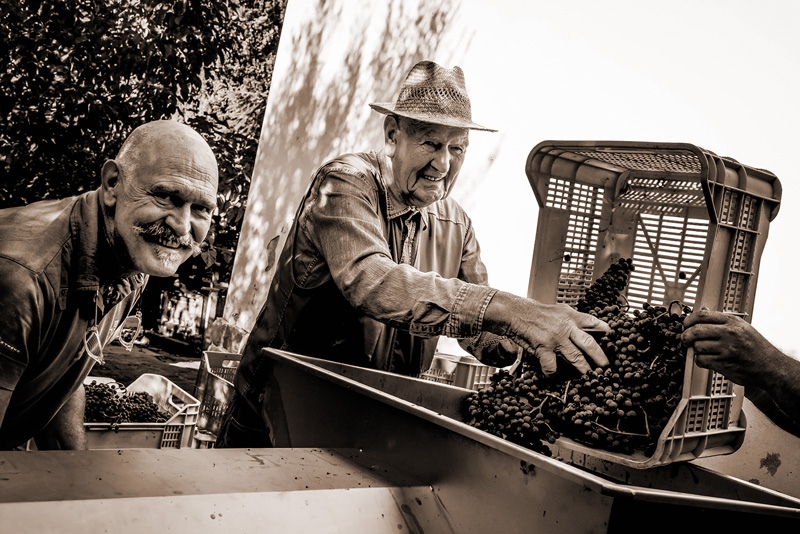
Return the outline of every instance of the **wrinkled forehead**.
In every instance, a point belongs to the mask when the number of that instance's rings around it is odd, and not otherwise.
[[[204,170],[208,175],[216,177],[217,173],[217,166],[215,157],[206,143],[198,137],[181,134],[175,134],[153,139],[142,146],[141,163],[152,167],[167,166],[178,166],[182,164],[195,167]]]
[[[171,157],[163,157],[155,160],[150,164],[122,165],[118,162],[118,168],[126,188],[150,195],[159,195],[174,196],[180,198],[184,201],[203,205],[211,209],[216,205],[216,198],[218,186],[218,178],[216,173],[210,173],[207,168],[193,164],[184,159]]]
[[[458,143],[464,144],[468,143],[469,137],[469,129],[411,120],[406,119],[403,123],[404,129],[411,137],[419,139],[435,139],[441,142]]]
[[[216,160],[206,144],[184,136],[173,137],[163,136],[158,139],[149,139],[137,145],[134,149],[126,151],[117,158],[117,162],[125,176],[132,178],[142,185],[167,178],[179,179],[198,187],[212,187],[216,189],[218,182],[218,172]]]
[[[171,121],[156,121],[136,128],[124,143],[116,159],[127,166],[144,167],[156,167],[182,161],[203,169],[211,176],[217,176],[217,166],[215,157],[210,147],[200,134],[187,126]]]

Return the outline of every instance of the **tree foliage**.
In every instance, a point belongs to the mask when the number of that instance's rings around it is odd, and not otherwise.
[[[0,208],[51,198],[61,198],[97,188],[102,161],[114,157],[122,142],[135,127],[152,120],[171,118],[190,124],[208,140],[218,159],[220,171],[219,210],[203,255],[182,270],[181,280],[188,283],[216,272],[219,280],[228,280],[251,176],[286,0],[45,0],[0,0],[0,54],[6,67],[0,66]]]
[[[224,280],[229,280],[236,246],[243,217],[271,80],[286,0],[251,0],[248,7],[238,5],[233,16],[237,28],[235,44],[230,54],[240,60],[228,62],[207,74],[202,98],[196,99],[193,106],[186,109],[186,122],[205,134],[217,156],[220,167],[219,215],[215,220],[212,239],[214,246],[205,250],[201,258],[206,265],[216,262],[220,266],[219,277]]]

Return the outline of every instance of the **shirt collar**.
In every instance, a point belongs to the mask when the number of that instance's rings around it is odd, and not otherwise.
[[[392,196],[383,175],[390,168],[386,161],[386,153],[382,150],[377,157],[379,172],[379,178],[380,184],[383,189],[386,207],[387,218],[390,220],[410,213],[412,218],[414,214],[419,213],[422,221],[422,228],[427,229],[429,213],[428,207],[419,208],[413,206],[409,206],[403,203],[396,203],[392,201]]]

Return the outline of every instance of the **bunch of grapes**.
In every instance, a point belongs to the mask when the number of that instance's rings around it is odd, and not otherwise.
[[[578,302],[575,307],[579,311],[588,313],[592,310],[598,310],[618,303],[620,297],[624,291],[627,285],[630,274],[634,269],[632,259],[626,258],[621,258],[615,263],[610,265],[606,272],[591,285],[586,291],[582,298]]]
[[[568,366],[560,366],[556,374],[546,377],[540,376],[535,362],[524,362],[518,378],[503,370],[495,375],[490,386],[467,397],[464,403],[464,419],[471,425],[545,454],[558,436],[565,436],[590,446],[628,454],[639,451],[651,454],[663,429],[668,423],[681,397],[685,359],[680,339],[684,318],[692,310],[675,302],[669,307],[644,304],[642,309],[631,312],[618,303],[633,267],[629,259],[621,259],[597,280],[577,306],[607,322],[612,331],[596,333],[596,339],[608,358],[611,365],[580,375]]]
[[[96,422],[121,423],[135,422],[144,423],[157,423],[166,422],[170,416],[159,409],[158,405],[153,401],[152,396],[145,392],[125,392],[124,386],[116,384],[109,384],[93,382],[85,385],[86,397],[85,414],[84,418],[85,422]]]
[[[506,370],[500,370],[492,376],[490,385],[467,397],[463,405],[465,418],[472,426],[549,456],[551,454],[547,443],[554,443],[559,434],[551,425],[560,407],[542,378],[532,371],[525,371],[519,376],[513,376]]]

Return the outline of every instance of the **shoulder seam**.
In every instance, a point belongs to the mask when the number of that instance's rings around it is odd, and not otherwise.
[[[43,274],[56,258],[63,254],[64,246],[69,240],[71,236],[67,236],[65,240],[60,244],[56,253],[46,261],[40,270],[36,270],[26,263],[24,263],[19,259],[8,255],[0,253],[0,258],[4,259],[12,263],[14,263],[27,270],[37,275],[37,276]]]

